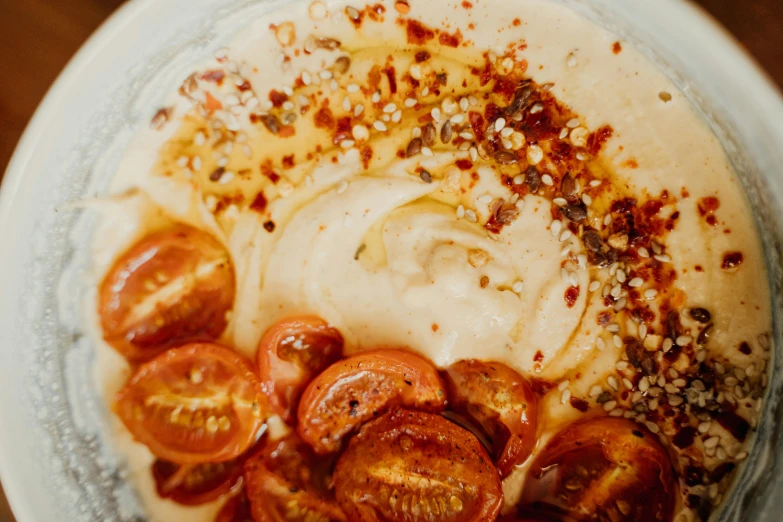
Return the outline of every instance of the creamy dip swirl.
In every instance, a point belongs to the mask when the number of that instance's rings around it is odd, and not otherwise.
[[[238,294],[223,341],[253,358],[263,331],[280,319],[300,312],[320,315],[343,333],[348,353],[378,346],[408,347],[443,367],[463,358],[503,361],[525,375],[554,385],[542,400],[539,447],[564,424],[582,415],[570,397],[615,415],[610,401],[595,404],[600,393],[638,395],[649,409],[648,388],[660,388],[663,403],[675,376],[632,383],[623,337],[636,337],[653,351],[666,350],[662,324],[643,326],[616,306],[615,285],[629,290],[623,268],[587,264],[587,248],[558,213],[557,203],[542,190],[515,197],[500,168],[468,149],[437,147],[407,158],[397,156],[421,131],[422,121],[396,117],[397,110],[416,111],[397,95],[390,111],[385,99],[375,119],[336,143],[317,126],[315,98],[328,100],[334,114],[373,110],[375,90],[362,90],[375,65],[393,63],[398,75],[448,69],[448,93],[423,93],[414,103],[438,108],[440,117],[457,116],[484,102],[472,69],[493,58],[484,51],[526,66],[526,74],[576,114],[574,126],[589,132],[609,124],[613,134],[600,153],[585,159],[599,184],[588,222],[599,231],[610,228],[612,199],[663,200],[662,217],[677,223],[665,232],[664,254],[644,249],[677,275],[665,289],[646,280],[638,287],[653,312],[664,315],[654,290],[679,306],[682,325],[689,333],[669,341],[668,347],[692,345],[702,326],[684,311],[707,306],[713,318],[709,341],[699,358],[714,360],[748,387],[732,399],[738,415],[755,426],[768,353],[769,297],[759,242],[736,176],[718,142],[691,109],[685,97],[637,51],[557,3],[538,0],[518,3],[511,14],[502,0],[486,0],[469,7],[444,1],[412,1],[404,19],[418,20],[448,36],[460,35],[462,46],[413,44],[391,2],[379,2],[386,10],[360,6],[361,24],[339,3],[302,3],[258,21],[187,82],[166,113],[164,128],[141,133],[118,171],[112,200],[98,205],[104,216],[95,239],[96,285],[113,260],[138,238],[168,223],[181,220],[211,232],[228,246],[237,272]],[[118,422],[116,437],[152,520],[211,520],[220,503],[188,509],[157,498],[149,475],[150,453],[131,439]],[[708,470],[725,461],[741,462],[748,441],[738,440],[718,423],[700,422],[698,439],[689,451],[673,450],[680,459],[695,454]],[[248,115],[272,113],[270,91],[285,94],[286,103],[309,109],[287,125],[296,134],[284,139]],[[108,402],[129,374],[127,363],[101,342],[97,373]],[[512,204],[515,218],[495,234],[484,226],[495,214],[497,200]],[[503,483],[509,506],[519,497],[526,470],[524,465]],[[205,92],[221,103],[224,129],[212,126],[203,107]],[[616,411],[671,439],[673,426],[648,422],[632,409]],[[330,72],[343,56],[351,56],[350,76],[337,82]],[[695,489],[719,503],[727,482]],[[727,252],[742,252],[742,265],[723,268]],[[705,220],[704,198],[719,200],[719,208],[707,212],[717,223]],[[563,177],[557,166],[545,158],[540,172]],[[669,371],[685,372],[691,362],[676,359]],[[431,55],[421,66],[413,57],[424,46]],[[693,512],[682,503],[677,509],[684,521],[693,519]],[[219,142],[225,128],[242,140]],[[295,52],[312,44],[311,34],[322,40],[308,52]],[[253,91],[238,90],[238,79],[246,79]],[[528,143],[528,162],[538,159]],[[327,41],[340,39],[338,51]],[[378,92],[392,100],[386,86]],[[465,160],[471,168],[454,167]]]

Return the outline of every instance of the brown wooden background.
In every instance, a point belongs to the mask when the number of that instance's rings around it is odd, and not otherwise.
[[[0,117],[0,180],[5,170],[6,165],[27,122],[46,91],[68,60],[90,34],[124,0],[0,0]],[[779,85],[783,86],[783,5],[780,0],[695,0],[724,24],[769,72]],[[0,522],[9,517],[10,513],[0,491]],[[182,0],[183,7],[187,5],[187,0]]]

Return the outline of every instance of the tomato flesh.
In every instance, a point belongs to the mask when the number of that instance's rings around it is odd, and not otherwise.
[[[312,521],[335,522],[345,522],[345,516],[333,498],[329,475],[330,461],[322,459],[316,459],[311,449],[294,434],[280,441],[269,444],[263,451],[249,460],[245,466],[245,479],[253,517],[256,522],[308,522]]]
[[[344,342],[341,334],[320,318],[313,316],[300,316],[286,319],[276,324],[266,332],[260,343],[258,354],[259,375],[268,393],[271,405],[287,424],[294,424],[296,407],[299,399],[306,386],[313,377],[341,358]]]
[[[460,522],[494,520],[501,508],[503,496],[500,478],[485,449],[472,434],[439,415],[396,408],[363,426],[339,459],[334,474],[336,498],[351,522],[401,521],[414,522],[436,520],[446,522]]]
[[[305,390],[298,409],[298,432],[303,440],[312,446],[316,453],[323,454],[339,451],[343,438],[365,422],[393,406],[402,406],[424,411],[437,412],[445,409],[446,397],[443,383],[433,365],[425,359],[413,353],[401,350],[386,349],[364,352],[335,363],[313,380]]]
[[[168,348],[188,341],[217,339],[226,328],[228,311],[232,308],[235,294],[235,278],[233,266],[228,253],[221,243],[209,234],[189,226],[180,224],[151,234],[139,241],[117,260],[104,279],[99,290],[99,313],[105,340],[133,362],[148,360]]]
[[[672,465],[665,450],[651,433],[631,421],[619,418],[601,417],[573,422],[552,438],[543,451],[534,461],[526,487],[525,499],[549,503],[565,510],[577,519],[646,522],[666,522],[672,520],[677,488]]]
[[[226,494],[239,485],[242,475],[242,463],[236,460],[223,463],[208,463],[192,465],[182,465],[158,459],[152,464],[152,474],[155,481],[158,494],[161,498],[167,498],[184,505],[198,505],[210,502]]]
[[[491,442],[492,453],[501,476],[506,477],[515,466],[525,461],[534,449],[536,442],[537,410],[537,399],[529,383],[513,369],[501,363],[472,360],[462,360],[450,366],[445,373],[450,409],[469,418],[481,428]]]
[[[260,383],[246,361],[230,349],[211,343],[194,343],[170,350],[141,366],[116,397],[115,410],[135,439],[144,444],[159,458],[182,464],[191,464],[223,462],[236,458],[250,447],[266,417],[268,405]]]
[[[244,490],[227,501],[218,513],[215,519],[215,522],[255,522],[252,517],[249,503]]]

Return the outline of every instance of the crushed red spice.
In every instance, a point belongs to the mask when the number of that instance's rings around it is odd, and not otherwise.
[[[406,30],[407,42],[412,44],[421,45],[434,38],[435,34],[433,30],[428,28],[419,22],[414,20],[406,20]]]
[[[259,191],[255,198],[251,203],[249,207],[250,209],[260,213],[263,213],[266,209],[268,203],[263,191]]]
[[[204,72],[200,77],[200,79],[206,81],[215,83],[220,85],[225,77],[225,72],[221,69],[216,70],[209,70]]]
[[[461,31],[458,29],[454,34],[442,33],[439,36],[439,42],[441,45],[455,48],[459,46],[461,42],[463,37]]]
[[[274,90],[269,91],[269,99],[275,108],[279,108],[288,100],[288,96],[285,93]]]
[[[275,228],[275,223],[272,221],[268,221],[263,224],[264,228],[270,233],[274,232]]]
[[[572,308],[575,304],[579,296],[580,292],[580,286],[570,286],[566,291],[564,297],[566,304],[568,308]]]
[[[383,71],[386,76],[388,80],[391,94],[397,94],[397,84],[395,68],[393,67],[386,67]]]
[[[587,142],[587,149],[590,154],[597,155],[609,139],[610,139],[614,132],[612,127],[608,125],[604,125],[589,135]]]
[[[621,51],[622,53],[622,47],[621,42],[617,41],[612,44],[612,51],[615,55],[620,54]]]
[[[588,408],[588,404],[585,400],[572,396],[569,400],[569,404],[574,408],[579,411],[583,413],[587,412]]]
[[[743,253],[736,251],[732,252],[726,252],[723,257],[722,266],[721,264],[722,269],[727,270],[735,268],[739,266],[743,261]]]

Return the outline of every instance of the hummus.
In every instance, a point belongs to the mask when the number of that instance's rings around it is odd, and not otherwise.
[[[223,341],[252,359],[263,331],[280,319],[298,313],[318,314],[343,333],[348,353],[379,346],[408,347],[443,367],[466,357],[502,361],[537,383],[542,396],[539,447],[561,427],[589,410],[634,419],[662,437],[679,472],[695,461],[703,471],[742,461],[760,410],[769,356],[770,303],[760,243],[735,172],[719,143],[692,110],[687,99],[637,51],[554,1],[528,0],[510,10],[503,0],[464,2],[414,0],[351,6],[302,2],[249,24],[247,31],[190,76],[129,150],[116,176],[111,200],[98,206],[103,214],[94,245],[96,286],[115,258],[137,239],[169,222],[185,222],[211,232],[229,248],[236,271],[238,294]],[[128,435],[118,420],[116,440],[152,520],[212,521],[220,503],[188,508],[157,498],[149,471],[152,455]],[[127,362],[100,341],[96,375],[108,402],[130,374]],[[686,497],[695,494],[717,506],[731,481],[722,477],[708,484],[681,484],[683,499],[677,510],[682,521],[695,519]],[[664,407],[684,413],[696,432],[692,440],[677,440],[683,423],[654,413]],[[522,494],[524,465],[503,482],[508,506]],[[714,402],[748,425],[741,430],[706,413]],[[698,365],[708,365],[719,387],[705,387]]]

